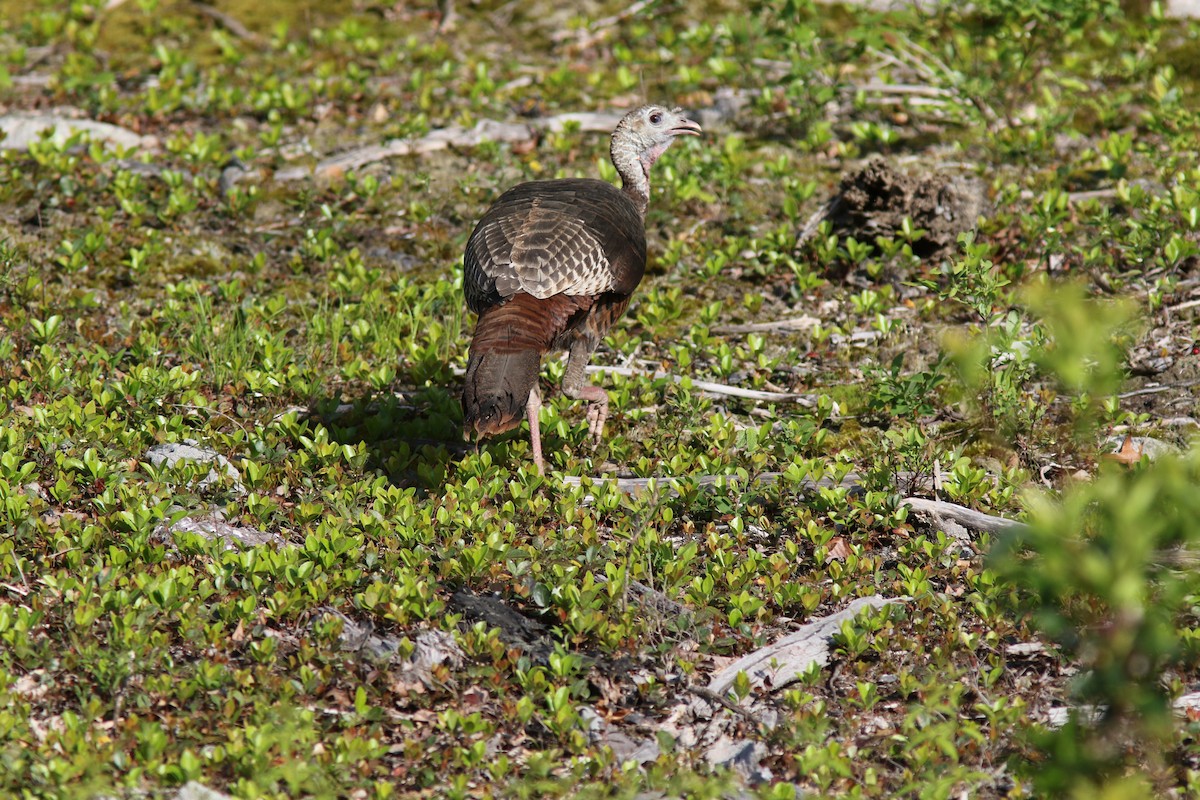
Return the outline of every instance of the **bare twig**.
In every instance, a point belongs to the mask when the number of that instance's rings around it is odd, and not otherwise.
[[[879,82],[871,82],[859,85],[855,89],[867,92],[874,92],[924,96],[928,97],[953,98],[957,96],[955,92],[940,87],[922,84],[898,84]]]
[[[209,17],[236,37],[256,47],[264,47],[267,43],[267,39],[250,30],[236,18],[201,0],[193,0],[191,5],[196,11]]]
[[[615,27],[624,21],[638,14],[658,0],[638,0],[621,12],[595,21],[584,30],[564,30],[556,31],[551,37],[552,42],[559,44],[570,39],[576,38],[569,46],[581,50],[589,48],[611,36]]]
[[[798,250],[815,235],[821,223],[836,213],[843,202],[841,194],[839,193],[825,202],[819,209],[810,216],[797,236],[793,249]]]
[[[1069,202],[1076,203],[1099,199],[1108,199],[1116,196],[1118,191],[1115,187],[1103,189],[1074,192],[1068,193],[1067,198]]]
[[[1200,379],[1149,387],[1124,393],[1118,395],[1118,399],[1126,399],[1139,396],[1164,392],[1176,389],[1180,389],[1189,388],[1200,383]]]
[[[867,48],[867,52],[877,58],[884,63],[897,68],[912,70],[931,81],[939,80],[941,76],[923,64],[919,62],[910,63],[889,52],[883,51],[872,46]]]
[[[927,49],[910,39],[905,39],[910,50],[916,52],[915,56],[911,53],[905,53],[909,58],[911,63],[915,65],[922,65],[927,62],[934,66],[926,73],[946,80],[955,72],[943,61]]]
[[[1166,311],[1176,312],[1200,306],[1200,299],[1193,300],[1187,301],[1168,307]]]
[[[687,607],[671,599],[661,592],[633,579],[627,579],[625,582],[628,593],[638,607],[649,609],[661,615],[682,618],[690,618],[691,613]],[[604,575],[594,574],[596,582],[601,583],[608,582]]]
[[[702,392],[765,402],[794,402],[806,407],[815,406],[815,400],[812,396],[796,393],[786,393],[755,390],[695,379],[690,379],[693,386]],[[682,383],[687,377],[659,370],[649,372],[628,367],[589,365],[586,370],[590,373],[605,373],[631,377],[670,378],[676,383]]]
[[[811,330],[820,324],[820,319],[806,315],[801,317],[758,323],[737,324],[718,326],[712,329],[713,333],[722,335],[731,334],[740,334],[758,332],[786,332]]]
[[[898,68],[911,70],[922,77],[930,85],[929,89],[940,89],[937,96],[968,104],[976,109],[990,127],[995,126],[1002,118],[981,98],[963,92],[955,83],[955,71],[928,50],[908,39],[905,46],[899,43],[893,43],[892,47],[895,54],[885,52],[873,47],[867,50],[886,63]],[[945,84],[950,88],[940,88],[937,84]]]
[[[751,710],[741,706],[722,695],[706,687],[688,686],[687,691],[709,702],[714,703],[752,722],[759,727],[767,729],[772,728]]]

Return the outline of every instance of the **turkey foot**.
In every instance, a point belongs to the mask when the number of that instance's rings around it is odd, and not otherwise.
[[[576,399],[583,399],[588,401],[586,416],[589,432],[593,447],[598,446],[602,439],[604,424],[607,417],[609,398],[607,392],[602,388],[592,385],[587,385],[578,388],[574,394],[565,387],[563,392]]]
[[[585,367],[590,357],[594,344],[583,338],[577,338],[570,346],[567,365],[562,382],[562,390],[568,397],[588,401],[586,417],[593,446],[597,446],[602,438],[604,423],[607,417],[609,398],[605,390],[586,381]]]
[[[526,406],[526,413],[529,426],[532,454],[538,473],[544,475],[545,467],[541,444],[539,416],[541,404],[541,398],[536,386],[530,390]]]

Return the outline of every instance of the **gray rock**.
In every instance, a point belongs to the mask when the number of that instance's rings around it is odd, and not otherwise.
[[[215,790],[195,781],[190,781],[179,789],[174,796],[174,800],[232,800],[231,796]]]
[[[587,726],[590,737],[595,744],[610,747],[619,763],[633,762],[640,765],[657,759],[661,752],[657,740],[652,738],[635,739],[620,729],[610,724],[590,706],[583,706],[580,711],[580,716]]]
[[[338,617],[344,624],[337,644],[341,650],[355,654],[368,661],[382,665],[399,662],[402,677],[411,683],[419,682],[427,686],[434,685],[434,668],[444,664],[456,668],[462,665],[465,655],[451,633],[439,630],[428,630],[418,633],[415,638],[413,651],[406,660],[398,655],[401,641],[398,637],[377,635],[374,628],[369,621],[360,622],[332,607],[325,607],[320,610],[324,615]]]
[[[705,759],[714,766],[730,768],[741,774],[750,785],[769,782],[773,776],[771,771],[759,763],[767,753],[767,748],[762,743],[745,740],[735,740],[729,737],[723,737],[705,751]]]
[[[211,463],[216,464],[196,486],[197,490],[202,491],[220,480],[222,476],[231,478],[234,485],[233,490],[238,494],[244,494],[245,490],[240,481],[240,472],[223,456],[210,449],[202,447],[195,440],[185,440],[185,443],[166,443],[153,446],[145,454],[145,459],[155,466],[174,467],[179,461],[193,461],[201,463]]]
[[[0,116],[0,131],[6,135],[0,139],[0,150],[28,150],[30,144],[41,140],[43,133],[50,130],[49,139],[59,145],[64,144],[74,133],[84,132],[92,141],[124,148],[136,148],[153,149],[159,145],[155,137],[143,136],[124,128],[110,124],[86,119],[73,118],[63,113],[38,113],[16,112]]]
[[[240,550],[252,547],[270,544],[281,545],[285,540],[277,533],[232,525],[225,521],[222,513],[216,509],[208,514],[195,516],[187,516],[172,523],[162,525],[155,531],[161,539],[173,543],[174,534],[185,533],[197,534],[207,540],[221,540],[225,550]]]
[[[1200,18],[1200,0],[1168,0],[1165,4],[1165,12],[1166,16],[1176,18]]]

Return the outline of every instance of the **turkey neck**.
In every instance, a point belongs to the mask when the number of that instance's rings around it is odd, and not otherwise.
[[[669,142],[658,145],[639,153],[630,142],[614,138],[610,147],[611,159],[622,180],[622,190],[632,200],[640,215],[644,218],[648,205],[650,189],[649,180],[649,172],[652,166],[665,150]]]

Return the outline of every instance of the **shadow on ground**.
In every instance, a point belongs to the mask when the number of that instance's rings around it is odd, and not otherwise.
[[[431,386],[409,392],[365,395],[344,403],[339,397],[320,398],[310,406],[310,418],[326,426],[331,440],[343,444],[366,444],[368,449],[367,468],[382,471],[394,485],[430,491],[440,488],[448,469],[467,453],[475,451],[474,445],[463,440],[461,433],[461,410],[456,387]]]

